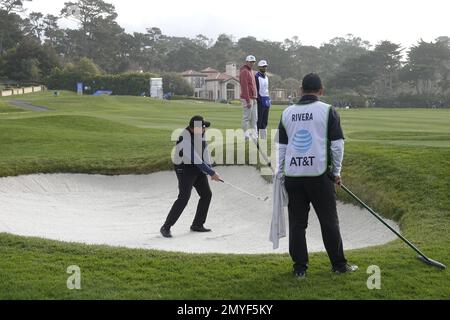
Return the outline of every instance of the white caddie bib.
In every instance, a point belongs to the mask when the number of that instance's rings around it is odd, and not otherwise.
[[[288,108],[283,112],[282,121],[288,136],[288,144],[285,159],[285,175],[288,177],[313,177],[322,175],[326,172],[328,164],[328,122],[330,109],[330,105],[319,101],[308,104],[302,105],[294,105]]]

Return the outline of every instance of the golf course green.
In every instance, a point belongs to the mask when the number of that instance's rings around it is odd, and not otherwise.
[[[299,282],[292,276],[290,255],[247,255],[191,254],[76,244],[0,233],[0,299],[299,299],[450,299],[450,280],[448,269],[441,271],[416,260],[416,254],[400,240],[382,246],[346,251],[347,259],[361,268],[357,273],[338,276],[331,273],[329,260],[325,253],[311,253],[308,279]],[[201,114],[217,129],[238,129],[241,122],[241,108],[237,106],[188,100],[160,101],[142,97],[82,96],[62,91],[59,96],[46,92],[37,94],[0,98],[0,177],[38,173],[143,174],[171,169],[172,130],[185,127],[191,116]],[[389,108],[339,110],[346,139],[343,181],[359,197],[383,216],[398,222],[404,235],[431,258],[450,265],[450,109],[387,109]],[[68,290],[66,284],[68,276],[66,269],[73,265],[80,266],[82,273],[82,290]],[[374,264],[381,269],[381,289],[368,290],[366,269]],[[283,107],[274,105],[270,115],[269,128],[277,128]],[[46,107],[50,111],[38,111],[14,107],[13,100],[25,101],[35,106]],[[353,201],[340,190],[339,197],[342,201]]]

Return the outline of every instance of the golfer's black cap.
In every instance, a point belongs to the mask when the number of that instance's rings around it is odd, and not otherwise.
[[[311,73],[306,75],[303,79],[302,83],[302,87],[304,92],[317,92],[321,89],[323,88],[321,79],[318,75],[314,73]]]
[[[193,129],[195,126],[195,122],[202,122],[203,129],[204,128],[209,128],[211,125],[211,123],[207,121],[206,122],[202,116],[195,116],[190,120],[189,125],[189,127]]]

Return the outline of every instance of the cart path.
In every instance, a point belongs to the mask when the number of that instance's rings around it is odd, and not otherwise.
[[[46,107],[41,106],[37,106],[30,103],[26,101],[20,100],[10,100],[12,101],[8,101],[8,103],[20,108],[33,111],[43,112],[54,111]]]

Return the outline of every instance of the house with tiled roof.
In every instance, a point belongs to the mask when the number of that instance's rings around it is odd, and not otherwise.
[[[234,100],[240,98],[240,88],[239,77],[236,63],[227,63],[225,72],[221,72],[215,69],[209,67],[200,71],[190,70],[185,71],[181,75],[190,83],[194,90],[194,97],[215,101],[226,100]]]

